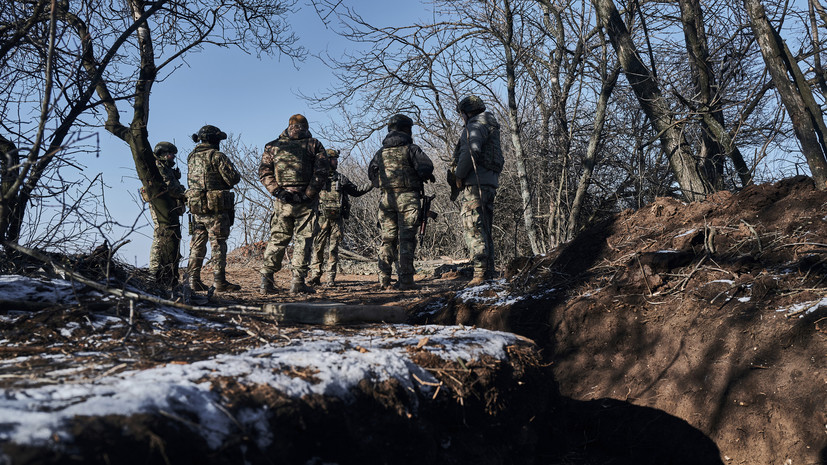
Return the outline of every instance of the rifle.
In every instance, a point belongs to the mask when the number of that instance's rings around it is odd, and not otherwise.
[[[426,196],[423,190],[422,195],[422,208],[420,214],[419,241],[419,245],[422,246],[425,234],[427,223],[429,218],[433,220],[437,218],[438,214],[435,212],[431,211],[431,206],[432,202],[436,195]]]

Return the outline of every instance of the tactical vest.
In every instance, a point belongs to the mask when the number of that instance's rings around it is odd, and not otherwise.
[[[308,185],[312,179],[315,160],[314,155],[309,152],[308,147],[311,140],[310,138],[296,140],[290,139],[281,139],[273,146],[274,152],[274,173],[279,186],[286,187],[304,187]]]
[[[502,171],[504,164],[504,158],[502,153],[500,137],[500,131],[499,124],[494,120],[492,116],[486,113],[483,117],[482,123],[488,131],[488,138],[483,145],[483,151],[481,154],[479,163],[488,170],[498,173]]]
[[[191,190],[204,190],[208,191],[217,190],[229,190],[233,187],[227,184],[212,162],[214,153],[218,150],[215,149],[209,149],[193,152],[188,159],[188,185]]]
[[[378,164],[379,168],[378,175],[380,189],[398,191],[418,191],[421,187],[421,181],[410,159],[409,152],[409,145],[404,146],[386,147],[381,150],[381,156]]]
[[[334,211],[339,212],[342,207],[342,198],[343,196],[340,175],[338,172],[334,172],[328,179],[324,189],[319,192],[319,206],[320,210],[329,211]]]

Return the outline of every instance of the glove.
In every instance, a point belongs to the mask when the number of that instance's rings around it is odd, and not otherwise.
[[[425,177],[424,181],[433,183],[437,182],[436,181],[435,177],[432,172],[431,174],[426,177]]]
[[[307,196],[305,192],[297,192],[293,194],[294,204],[299,204],[307,202],[311,200],[312,199],[308,196]]]
[[[282,188],[278,188],[273,194],[277,199],[283,203],[287,203],[289,204],[293,203],[293,193],[289,191]]]

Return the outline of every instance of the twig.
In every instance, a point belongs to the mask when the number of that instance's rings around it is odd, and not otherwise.
[[[190,311],[213,313],[259,314],[267,315],[260,307],[256,307],[239,305],[232,305],[221,307],[208,307],[188,305],[180,302],[176,302],[154,296],[126,290],[107,287],[95,281],[86,278],[56,263],[46,256],[34,250],[12,243],[5,243],[6,246],[46,263],[75,280],[96,290],[122,298],[149,302]]]

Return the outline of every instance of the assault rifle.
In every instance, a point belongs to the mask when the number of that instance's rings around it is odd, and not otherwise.
[[[420,214],[419,241],[419,245],[422,246],[427,225],[428,219],[436,219],[438,215],[437,213],[432,211],[431,208],[432,202],[436,195],[425,196],[423,190],[422,201],[422,208]]]

